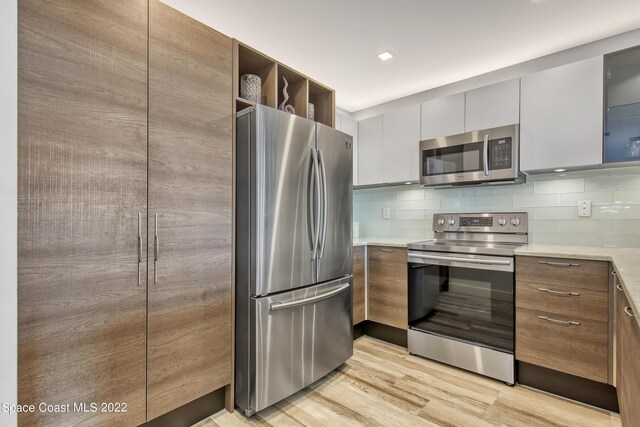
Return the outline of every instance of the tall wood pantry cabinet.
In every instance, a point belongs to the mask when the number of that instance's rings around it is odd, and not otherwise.
[[[155,0],[101,1],[95,0],[19,1],[18,276],[18,398],[20,404],[101,402],[126,403],[126,412],[23,413],[19,417],[20,426],[76,425],[139,425],[231,383],[232,366],[231,267],[232,229],[232,40]]]

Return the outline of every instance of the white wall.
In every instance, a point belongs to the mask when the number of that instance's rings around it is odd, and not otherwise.
[[[1,339],[0,352],[0,402],[17,403],[17,397],[17,6],[18,0],[1,0],[0,5],[0,197],[0,334]],[[0,413],[0,426],[17,426],[16,416]]]
[[[433,99],[474,89],[480,87],[522,76],[546,69],[552,68],[588,58],[613,52],[635,46],[640,44],[640,29],[631,31],[566,50],[477,76],[464,80],[412,95],[351,113],[352,118],[360,120],[385,113],[389,111],[421,103]]]

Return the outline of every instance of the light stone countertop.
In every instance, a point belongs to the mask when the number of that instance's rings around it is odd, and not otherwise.
[[[364,246],[368,245],[373,246],[380,246],[401,247],[406,248],[409,243],[419,241],[421,239],[411,238],[383,237],[360,237],[353,239],[353,246]]]
[[[525,256],[533,256],[563,258],[570,258],[611,261],[618,274],[619,280],[624,290],[630,305],[635,315],[636,320],[640,326],[640,249],[628,248],[608,248],[588,247],[532,244],[521,247],[515,250],[516,255]]]

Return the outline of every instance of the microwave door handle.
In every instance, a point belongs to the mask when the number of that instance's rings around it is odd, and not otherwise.
[[[483,152],[483,160],[484,172],[485,176],[489,176],[488,154],[489,148],[489,135],[485,133],[484,137]]]

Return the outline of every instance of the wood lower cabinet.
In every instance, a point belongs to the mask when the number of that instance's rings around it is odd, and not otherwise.
[[[149,31],[149,251],[147,416],[149,420],[205,395],[231,382],[231,356],[232,340],[231,317],[232,173],[232,39],[155,0],[150,0]]]
[[[516,260],[516,359],[525,362],[603,383],[609,382],[609,297],[608,262],[602,261],[519,256]]]
[[[353,248],[353,325],[358,324],[366,319],[366,281],[365,272],[366,246],[357,246]]]
[[[636,426],[640,417],[640,407],[637,400],[640,395],[640,326],[636,318],[638,314],[633,312],[623,291],[617,291],[616,311],[617,345],[616,351],[618,359],[616,365],[616,385],[620,408],[621,419],[623,427]]]
[[[372,321],[402,329],[408,329],[407,295],[408,291],[407,276],[407,250],[403,248],[371,246],[367,247],[368,255],[367,290],[367,299],[368,303],[367,318]]]
[[[533,310],[517,307],[516,312],[516,359],[529,363],[558,371],[604,383],[608,381],[608,323],[570,316],[559,313]]]
[[[145,422],[146,332],[146,297],[145,250],[139,264],[139,222],[146,223],[147,184],[147,0],[119,2],[64,0],[52,1],[20,0],[18,19],[19,48],[18,131],[18,398],[19,404],[101,402],[126,403],[126,412],[21,413],[17,419],[22,426],[90,425],[95,426],[136,425]],[[142,247],[146,246],[146,232],[142,231]]]

